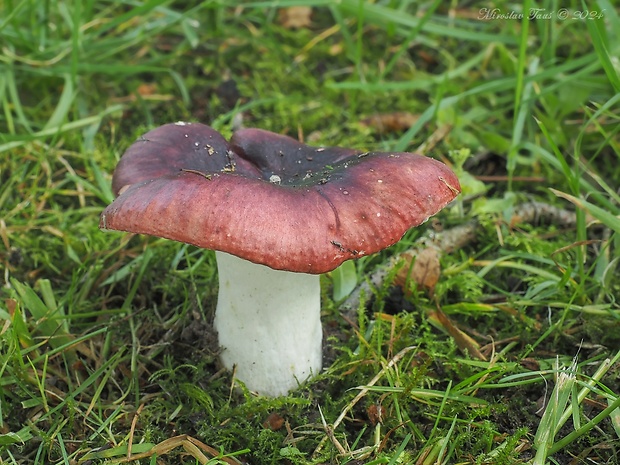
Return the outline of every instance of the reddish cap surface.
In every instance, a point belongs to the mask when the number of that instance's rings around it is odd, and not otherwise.
[[[397,242],[407,230],[422,223],[440,210],[459,194],[460,186],[455,174],[441,162],[411,153],[363,153],[350,149],[309,147],[288,137],[258,129],[244,129],[236,132],[228,143],[210,127],[196,123],[177,123],[163,126],[149,132],[133,144],[123,156],[114,173],[113,188],[118,197],[101,213],[100,228],[152,235],[229,253],[276,269],[309,273],[323,273],[334,269],[344,261],[376,252]]]

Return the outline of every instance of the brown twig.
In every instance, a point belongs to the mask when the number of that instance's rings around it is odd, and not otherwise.
[[[373,290],[381,288],[386,278],[396,266],[400,264],[408,256],[414,255],[422,249],[434,247],[441,253],[451,253],[475,241],[480,226],[475,219],[468,222],[441,232],[430,232],[421,238],[409,249],[391,258],[386,265],[379,268],[360,284],[356,288],[340,306],[342,313],[353,321],[363,296],[367,298],[373,295]],[[576,227],[576,213],[541,202],[528,202],[516,206],[508,224],[511,229],[522,223],[539,224],[553,224],[566,228]]]
[[[356,288],[341,305],[341,311],[348,319],[353,319],[363,296],[366,298],[373,294],[373,289],[377,289],[381,287],[384,281],[394,267],[401,263],[406,254],[411,254],[413,250],[422,247],[436,247],[441,252],[446,253],[450,253],[463,247],[469,243],[475,240],[478,224],[475,220],[455,227],[439,233],[432,232],[420,239],[415,246],[408,250],[391,258],[386,265],[381,267],[371,274],[366,280],[359,284]]]
[[[133,439],[136,426],[138,418],[139,418],[140,414],[144,407],[144,404],[141,404],[138,408],[132,420],[129,434],[127,452],[127,461],[132,460],[132,456],[131,452],[133,447]]]

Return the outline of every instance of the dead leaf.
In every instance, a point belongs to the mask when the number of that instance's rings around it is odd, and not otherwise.
[[[276,412],[272,412],[263,423],[263,427],[270,430],[275,431],[281,429],[284,424],[284,418]]]
[[[334,44],[329,47],[328,52],[331,56],[335,56],[339,55],[343,52],[344,48],[344,44],[340,42]]]
[[[523,367],[531,371],[536,371],[540,370],[540,365],[539,361],[532,357],[529,357],[522,359],[520,363]]]
[[[157,83],[150,83],[144,82],[139,84],[135,91],[128,95],[112,98],[112,101],[116,103],[121,103],[134,102],[139,99],[153,101],[169,101],[175,98],[173,95],[158,93],[159,87]]]
[[[428,64],[436,65],[437,63],[437,58],[423,50],[418,50],[417,52],[417,56],[418,56]]]
[[[383,423],[385,416],[385,409],[383,406],[376,404],[371,404],[367,409],[367,415],[371,424],[375,426],[379,423]]]
[[[14,314],[17,307],[17,302],[15,299],[9,298],[10,299],[5,299],[4,302],[8,311],[10,315],[12,318]]]
[[[143,83],[139,85],[137,89],[137,93],[142,97],[150,96],[156,94],[158,89],[157,84],[151,83]]]
[[[408,112],[394,112],[390,113],[382,113],[373,115],[361,121],[362,124],[375,130],[380,133],[402,132],[410,128],[418,120],[418,116]]]
[[[406,294],[408,294],[408,288],[407,284],[412,281],[419,287],[425,288],[432,292],[440,277],[441,270],[438,250],[434,247],[428,247],[423,249],[403,253],[401,257],[405,259],[405,264],[398,272],[395,279],[395,284],[403,288]]]
[[[280,25],[288,29],[293,29],[306,28],[310,26],[312,22],[311,20],[312,8],[307,6],[292,6],[294,7],[283,8],[279,10],[278,18]]]

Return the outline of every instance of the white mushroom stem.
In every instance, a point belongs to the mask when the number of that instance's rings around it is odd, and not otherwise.
[[[284,395],[321,370],[322,362],[322,329],[320,319],[320,288],[319,275],[315,275],[274,270],[266,266],[255,264],[224,252],[216,252],[219,277],[219,292],[214,324],[222,351],[220,357],[224,366],[231,370],[236,366],[236,377],[245,384],[247,388],[262,395],[275,396]]]

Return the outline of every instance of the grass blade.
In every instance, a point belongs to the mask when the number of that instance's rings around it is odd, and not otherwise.
[[[549,189],[557,196],[565,199],[569,201],[579,208],[583,210],[617,233],[620,233],[620,217],[614,215],[608,211],[593,204],[584,199],[576,197],[552,188]]]
[[[589,17],[586,22],[595,51],[602,66],[608,78],[616,93],[620,93],[620,76],[612,61],[612,53],[610,49],[613,45],[609,43],[605,28],[605,19],[603,14],[598,14],[593,17]],[[585,2],[582,0],[582,5],[585,11],[589,11]],[[617,58],[617,50],[613,50],[613,55]]]

